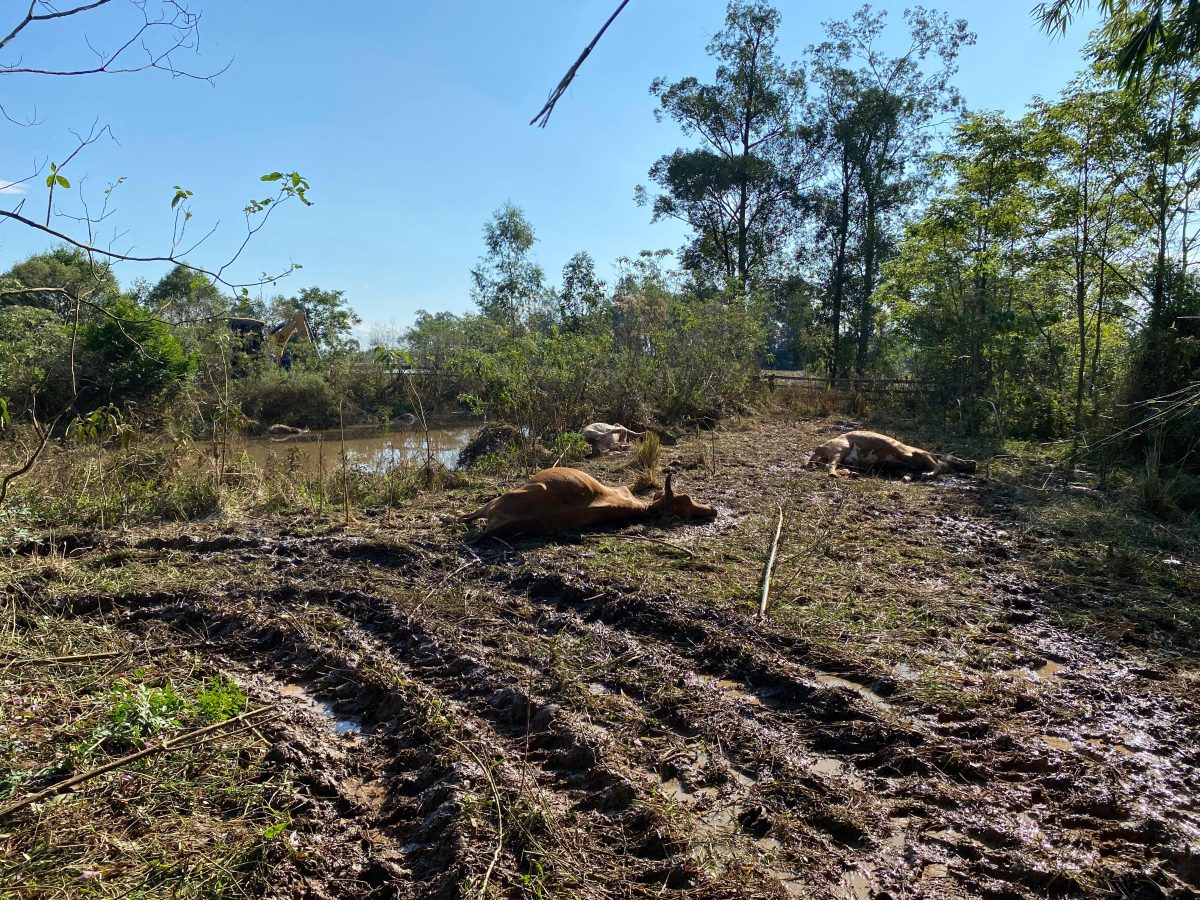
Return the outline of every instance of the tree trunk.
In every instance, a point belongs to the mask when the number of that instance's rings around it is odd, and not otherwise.
[[[844,303],[846,251],[849,230],[851,174],[849,155],[843,146],[842,159],[842,185],[835,247],[832,322],[832,349],[830,369],[831,382],[835,383],[839,375],[842,311]]]
[[[873,189],[868,188],[866,192],[866,208],[864,238],[864,281],[859,315],[858,332],[858,343],[856,359],[856,375],[861,379],[866,372],[873,320],[872,297],[876,275],[876,249],[875,245],[876,217],[875,195]]]
[[[1090,143],[1091,129],[1089,124],[1084,137],[1081,174],[1082,180],[1082,200],[1079,216],[1079,238],[1076,248],[1076,274],[1075,295],[1078,350],[1072,455],[1071,460],[1072,466],[1082,443],[1083,413],[1088,355],[1088,341],[1086,311],[1087,289],[1087,262],[1090,249]]]

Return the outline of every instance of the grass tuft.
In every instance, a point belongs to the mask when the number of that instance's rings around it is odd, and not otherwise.
[[[641,440],[634,457],[635,464],[642,469],[654,473],[657,469],[660,461],[661,451],[661,439],[657,433],[648,431]]]

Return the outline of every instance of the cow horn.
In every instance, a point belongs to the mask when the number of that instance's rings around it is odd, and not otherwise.
[[[667,474],[665,482],[664,491],[665,496],[669,497],[673,495],[672,482],[674,472]]]

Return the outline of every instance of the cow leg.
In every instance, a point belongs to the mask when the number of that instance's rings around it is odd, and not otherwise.
[[[840,468],[841,465],[854,450],[853,445],[839,450],[833,455],[828,464],[827,469],[828,474],[832,477],[843,477],[853,474],[847,469]]]
[[[457,521],[467,523],[482,518],[490,519],[497,500],[493,500],[474,512],[460,517]]]

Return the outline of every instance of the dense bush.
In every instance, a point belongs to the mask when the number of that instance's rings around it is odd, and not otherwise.
[[[193,371],[195,363],[169,325],[160,320],[128,298],[120,298],[97,321],[83,329],[82,340],[89,377],[82,392],[93,404],[132,403],[141,404],[153,398],[160,392],[183,381]]]
[[[0,395],[14,414],[35,406],[44,413],[62,409],[71,399],[69,360],[70,327],[62,323],[53,310],[26,306],[9,306],[0,309]]]
[[[316,372],[286,372],[281,369],[270,369],[247,379],[240,386],[242,412],[264,429],[276,423],[314,429],[337,427],[339,420],[339,398],[327,380]]]

